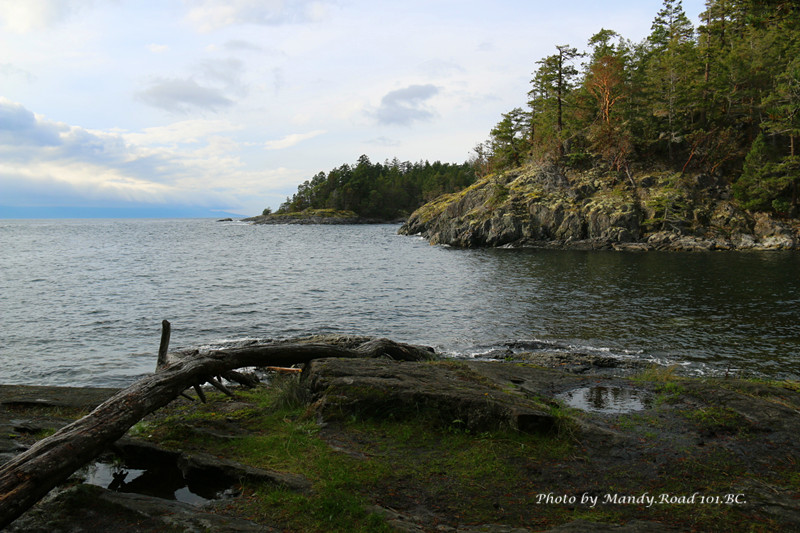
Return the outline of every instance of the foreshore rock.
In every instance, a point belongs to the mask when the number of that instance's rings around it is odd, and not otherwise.
[[[391,447],[371,441],[363,431],[349,432],[348,420],[373,418],[395,426],[427,416],[447,430],[482,443],[482,432],[503,429],[525,432],[545,441],[567,436],[575,445],[552,461],[531,456],[506,466],[518,474],[498,493],[481,494],[482,498],[498,497],[497,523],[460,523],[447,511],[448,497],[411,478],[391,487],[391,493],[369,492],[371,508],[399,531],[510,532],[543,531],[529,527],[530,518],[556,509],[514,501],[520,493],[587,495],[659,496],[668,487],[672,495],[689,498],[695,493],[714,501],[732,494],[743,498],[719,512],[736,512],[769,530],[796,530],[800,525],[800,510],[797,505],[796,463],[800,453],[800,390],[795,383],[677,378],[665,369],[650,368],[654,376],[628,374],[636,365],[596,356],[542,351],[546,344],[516,343],[508,349],[529,351],[498,352],[496,360],[464,360],[404,361],[388,359],[317,359],[306,365],[298,383],[312,398],[306,414],[318,422],[319,438],[337,453],[347,454],[366,469]],[[223,499],[198,506],[78,484],[55,491],[12,524],[8,531],[204,531],[277,531],[268,524],[254,522],[231,511]],[[2,386],[0,390],[0,421],[7,439],[23,446],[33,441],[36,422],[49,418],[54,425],[68,423],[64,409],[89,409],[115,392],[110,389]],[[167,450],[140,437],[119,439],[112,450],[120,457],[146,456],[174,461],[187,479],[201,473],[278,484],[302,495],[315,490],[314,481],[300,473],[282,473],[241,465],[191,449]],[[616,504],[607,508],[615,515],[597,514],[582,520],[574,515],[590,511],[584,506],[563,511],[572,521],[546,531],[684,531],[692,520],[692,506],[658,504],[650,508]],[[182,399],[169,417],[182,413],[178,422],[186,432],[197,432],[216,442],[248,438],[247,423],[255,410],[266,408],[243,395],[214,405],[220,416],[202,421],[191,416]],[[615,413],[565,404],[563,395],[580,391],[589,400],[623,398],[630,389],[648,395],[652,402]],[[447,458],[450,451],[408,435],[415,448]],[[342,346],[360,345],[366,337],[331,337]],[[424,499],[401,499],[394,492],[429,492]],[[445,467],[437,475],[444,485],[448,474]],[[616,369],[622,373],[595,373],[597,369]],[[499,508],[516,505],[517,515]]]
[[[434,244],[444,244],[456,247],[526,247],[588,249],[610,249],[634,251],[793,250],[800,248],[800,221],[796,219],[781,220],[765,213],[750,213],[739,208],[731,198],[729,187],[722,179],[705,175],[691,177],[666,172],[629,176],[604,175],[598,171],[566,172],[555,168],[529,167],[485,177],[463,191],[442,196],[415,211],[399,230],[400,234],[421,235]]]

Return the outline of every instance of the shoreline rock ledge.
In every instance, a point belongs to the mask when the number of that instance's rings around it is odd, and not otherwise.
[[[625,176],[593,170],[577,172],[548,167],[531,166],[486,176],[462,191],[441,196],[413,212],[397,233],[408,235],[421,235],[432,243],[464,248],[485,247],[521,247],[626,250],[630,251],[791,250],[800,249],[800,220],[763,213],[754,213],[741,209],[733,198],[727,180],[721,177],[702,174],[692,176],[663,171]]]

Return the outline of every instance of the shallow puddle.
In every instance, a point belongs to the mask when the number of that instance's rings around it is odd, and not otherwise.
[[[174,465],[152,465],[145,469],[131,468],[121,464],[102,462],[95,462],[87,467],[85,475],[85,483],[102,487],[113,491],[140,494],[197,505],[201,505],[209,501],[225,497],[225,492],[230,490],[230,484],[202,482],[188,482],[184,477],[181,471]]]
[[[556,398],[565,402],[568,406],[586,411],[604,414],[620,414],[647,409],[652,405],[652,394],[646,391],[626,387],[593,385],[588,387],[582,387],[557,395]]]

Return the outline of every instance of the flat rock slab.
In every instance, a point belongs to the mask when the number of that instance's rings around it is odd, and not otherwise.
[[[116,393],[120,389],[108,388],[89,388],[15,385],[0,385],[0,406],[11,407],[52,407],[86,409],[92,409]]]
[[[324,417],[334,417],[355,412],[375,416],[400,418],[422,412],[435,413],[445,425],[456,423],[474,431],[480,431],[505,427],[527,432],[547,432],[554,428],[555,420],[546,410],[546,406],[527,397],[509,392],[464,364],[455,362],[421,363],[386,360],[321,359],[310,362],[303,375],[304,381],[311,390]]]
[[[0,385],[0,465],[26,449],[33,441],[33,436],[40,432],[59,429],[73,420],[64,416],[65,411],[89,411],[116,393],[119,389],[105,388],[90,388],[16,385]]]

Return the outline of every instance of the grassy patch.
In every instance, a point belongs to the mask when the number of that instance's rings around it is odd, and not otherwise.
[[[173,404],[165,413],[142,424],[137,432],[168,446],[189,450],[196,449],[257,467],[301,474],[311,479],[313,490],[305,495],[269,486],[245,487],[244,496],[231,502],[228,512],[292,531],[391,531],[384,518],[374,512],[373,505],[410,510],[420,506],[453,518],[456,524],[464,520],[477,523],[496,519],[498,502],[508,499],[509,487],[520,486],[532,491],[530,471],[569,457],[574,451],[574,442],[562,436],[536,436],[509,431],[469,432],[455,420],[442,425],[434,413],[426,412],[400,421],[393,417],[349,416],[324,429],[319,426],[303,401],[299,402],[290,378],[276,386],[239,393],[236,402],[249,404],[243,417],[223,407],[229,400],[212,392],[208,404]],[[191,425],[217,421],[222,412],[249,430],[247,434],[233,440],[223,441],[199,437],[190,430]],[[515,514],[524,516],[524,508],[516,507]]]
[[[745,418],[731,408],[719,406],[705,406],[705,407],[681,412],[686,418],[696,423],[702,431],[726,434],[747,434],[751,428],[751,423]]]
[[[310,480],[313,489],[305,494],[267,485],[246,485],[242,497],[229,501],[227,512],[287,531],[392,531],[380,508],[388,508],[419,520],[426,530],[482,524],[505,524],[539,530],[579,519],[609,523],[649,520],[672,524],[683,530],[737,530],[756,519],[758,525],[744,530],[765,531],[778,526],[764,513],[743,506],[659,504],[653,505],[546,505],[538,502],[543,494],[636,496],[641,494],[714,497],[732,492],[756,472],[745,449],[759,445],[743,416],[729,408],[692,400],[679,408],[668,404],[697,387],[660,366],[644,373],[636,379],[659,391],[662,401],[649,410],[618,416],[605,426],[614,433],[589,433],[573,411],[543,400],[544,409],[559,420],[558,430],[545,435],[519,433],[509,430],[473,431],[458,419],[444,417],[435,409],[363,412],[351,411],[320,426],[296,375],[276,380],[271,386],[238,393],[236,401],[211,393],[209,405],[174,403],[166,412],[140,426],[141,434],[186,451],[201,450],[249,465],[302,475]],[[780,487],[800,487],[796,458],[784,451],[759,478]],[[226,440],[197,436],[191,426],[232,421],[247,430],[241,436]],[[485,378],[464,362],[447,360],[427,363],[447,367],[469,386],[483,386]],[[377,389],[341,390],[344,400],[362,397],[388,405]],[[603,425],[603,420],[582,414],[586,423]],[[625,435],[618,443],[611,441],[612,435]]]

